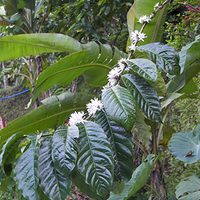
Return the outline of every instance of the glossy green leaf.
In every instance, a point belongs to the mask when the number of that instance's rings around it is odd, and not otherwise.
[[[122,76],[122,78],[125,84],[128,89],[132,94],[136,100],[136,102],[139,107],[147,116],[149,118],[152,120],[157,121],[161,121],[161,110],[160,101],[157,93],[154,89],[150,84],[140,77],[132,74],[126,74]]]
[[[133,70],[133,72],[137,73],[140,76],[147,80],[154,81],[156,81],[157,77],[157,69],[155,64],[151,61],[147,59],[139,58],[137,59],[132,59],[124,61],[127,65],[129,67]]]
[[[12,135],[17,132],[21,132],[24,134],[29,134],[38,130],[38,131],[42,131],[48,128],[55,128],[56,126],[60,126],[70,115],[70,114],[76,110],[73,106],[73,97],[71,93],[67,92],[57,96],[53,96],[43,100],[43,105],[39,107],[27,114],[14,120],[5,127],[4,129],[0,130],[0,134],[1,138],[0,142],[1,144],[7,140]],[[80,107],[76,109],[81,110],[86,109],[84,108]]]
[[[193,175],[191,176],[186,178],[179,183],[176,187],[176,198],[179,200],[199,200],[200,194],[199,187],[200,183],[200,179],[195,175]]]
[[[114,180],[119,181],[127,182],[131,177],[134,169],[134,165],[133,144],[132,142],[133,138],[132,134],[128,132],[118,123],[110,120],[110,119],[106,114],[104,111],[100,111],[96,113],[95,120],[103,129],[107,136],[110,142],[112,149],[114,160],[114,169],[115,175]]]
[[[103,198],[102,197],[98,195],[95,191],[92,190],[92,187],[85,182],[85,178],[77,169],[75,170],[71,173],[71,175],[73,182],[76,186],[77,187],[78,187],[83,194],[85,194],[90,197],[90,198],[99,200]]]
[[[135,0],[134,3],[129,11],[127,15],[127,20],[129,32],[129,35],[132,31],[136,30],[140,30],[142,26],[138,21],[141,16],[145,15],[150,16],[150,15],[154,10],[154,5],[159,2],[160,2],[161,4],[162,0],[149,0],[151,1],[143,0]],[[167,13],[167,9],[165,8],[169,5],[167,5],[160,11],[159,11],[153,19],[153,20],[149,22],[147,26],[145,27],[144,32],[147,36],[147,38],[145,38],[144,42],[139,42],[139,45],[155,42],[159,42],[161,41],[164,30],[164,29],[163,25],[165,21],[165,17]],[[145,4],[145,8],[144,10],[144,6]]]
[[[64,52],[62,51],[71,52],[82,51],[81,45],[79,42],[72,38],[68,36],[60,34],[58,34],[36,33],[38,34],[27,34],[11,36],[7,36],[2,38],[0,38],[0,47],[1,51],[0,58],[0,62],[13,59],[16,58],[43,53],[58,52]]]
[[[147,148],[145,149],[149,149],[150,142],[152,139],[151,127],[145,123],[145,119],[143,113],[138,109],[140,108],[136,107],[136,113],[137,113],[135,122],[133,132],[137,137],[137,139]]]
[[[78,138],[79,134],[78,128],[76,126],[68,127],[66,125],[62,125],[56,130],[53,136],[52,151],[52,157],[56,170],[61,174],[66,176],[70,174],[70,173],[74,168],[76,164],[77,156],[77,152],[76,150],[77,146],[75,138]]]
[[[158,72],[158,76],[156,80],[157,81],[149,81],[147,80],[148,83],[155,89],[159,96],[165,96],[166,94],[166,85],[164,80],[160,72]]]
[[[133,97],[129,91],[125,88],[121,87],[122,86],[117,85],[105,91],[102,95],[102,99],[105,109],[111,120],[115,121],[123,125],[127,131],[131,131],[132,128],[135,120],[136,114],[135,105],[135,101]]]
[[[17,160],[15,164],[14,170],[15,178],[17,182],[18,186],[18,189],[22,190],[23,194],[23,196],[28,198],[30,200],[39,200],[39,196],[37,192],[37,188],[39,183],[38,173],[39,167],[38,158],[39,154],[37,145],[38,141],[37,135],[35,134],[31,134],[28,136],[31,141],[31,143],[29,147]]]
[[[172,75],[179,75],[180,73],[179,58],[180,60],[179,55],[175,50],[174,48],[168,45],[164,45],[159,43],[153,43],[149,44],[143,45],[139,47],[138,46],[138,50],[142,52],[146,52],[147,54],[152,60],[156,65],[159,68]]]
[[[180,132],[176,134],[173,134],[173,135],[169,143],[169,148],[171,153],[175,158],[188,163],[193,163],[197,162],[200,158],[200,154],[199,150],[200,146],[200,125],[198,125],[195,130],[195,133],[186,129],[185,133]]]
[[[51,199],[62,200],[67,199],[67,198],[69,194],[69,189],[71,185],[71,180],[67,177],[62,175],[55,169],[54,164],[52,158],[52,139],[51,137],[47,137],[42,143],[42,144],[39,150],[39,172],[40,186],[43,190],[46,195]]]
[[[112,185],[113,179],[114,168],[112,151],[111,146],[102,128],[97,124],[89,121],[78,125],[80,137],[79,135],[79,149],[78,156],[77,167],[80,172],[85,178],[85,182],[91,186],[93,191],[100,195],[104,200],[109,192]]]
[[[117,195],[113,193],[111,193],[109,200],[126,200],[130,198],[133,195],[140,189],[145,185],[151,172],[154,162],[154,155],[150,154],[142,164],[138,167],[136,169],[133,174],[131,179],[126,183],[125,182],[125,187],[123,191],[120,195]]]
[[[17,153],[17,149],[20,141],[23,136],[23,134],[22,133],[18,133],[13,135],[9,138],[8,139],[4,145],[3,145],[1,154],[0,155],[0,163],[1,167],[0,172],[0,181],[2,181],[5,177],[4,165],[7,160],[8,160],[11,153],[12,153],[13,161]],[[12,162],[8,162],[5,164],[9,164]]]

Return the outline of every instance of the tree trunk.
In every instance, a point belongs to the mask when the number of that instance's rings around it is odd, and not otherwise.
[[[5,76],[3,76],[3,82],[4,88],[7,88],[8,86],[8,78]],[[5,63],[3,61],[1,64],[2,70],[6,69],[5,68]]]

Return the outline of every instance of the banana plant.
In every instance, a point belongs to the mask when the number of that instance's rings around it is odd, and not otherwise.
[[[180,76],[181,70],[182,57],[186,56],[183,73],[190,67],[196,69],[194,63],[198,62],[198,58],[188,58],[191,48],[199,44],[198,40],[179,55],[172,47],[158,43],[145,44],[136,48],[140,56],[134,59],[131,53],[127,54],[114,47],[94,42],[83,44],[68,36],[57,34],[41,34],[20,35],[0,38],[0,48],[4,50],[0,56],[0,61],[12,59],[23,56],[54,52],[69,52],[67,56],[47,68],[39,75],[32,93],[31,105],[43,91],[47,91],[53,84],[58,83],[67,86],[77,77],[82,75],[86,83],[99,87],[104,86],[99,100],[95,97],[90,101],[92,95],[67,92],[60,95],[50,97],[42,101],[42,105],[26,115],[13,121],[0,131],[0,143],[2,150],[0,156],[0,179],[4,184],[8,177],[14,173],[14,179],[25,198],[37,200],[42,196],[46,199],[65,199],[69,197],[69,193],[72,182],[84,193],[92,198],[97,199],[111,199],[117,198],[126,199],[133,195],[146,184],[147,178],[157,160],[158,150],[164,119],[162,108],[167,107],[171,103],[168,94],[170,85]],[[138,144],[133,135],[139,135],[148,155],[152,150],[155,155],[149,155],[141,165],[135,169],[134,163],[133,144]],[[160,73],[168,74],[171,79],[167,87]],[[179,93],[187,84],[188,78],[181,88],[174,90]],[[149,147],[152,133],[154,137],[152,142],[153,150]],[[159,123],[159,132],[152,131],[153,126],[155,131]],[[182,95],[173,95],[177,98]],[[190,79],[195,75],[195,70]],[[161,98],[161,94],[167,98]],[[163,7],[161,5],[157,12]],[[122,192],[117,191],[116,187]],[[87,110],[88,114],[83,112]],[[143,173],[146,173],[145,179]]]

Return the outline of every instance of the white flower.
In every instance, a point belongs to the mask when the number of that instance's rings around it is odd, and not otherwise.
[[[138,47],[134,44],[131,44],[129,47],[129,48],[131,51],[135,51],[137,48]]]
[[[159,6],[159,2],[154,5],[154,9],[157,9]]]
[[[140,16],[139,23],[143,24],[145,22],[150,23],[148,22],[152,20],[151,19],[145,15],[141,17]]]
[[[133,44],[134,43],[138,40],[141,41],[139,40],[145,41],[143,39],[147,37],[146,34],[142,33],[141,33],[137,30],[135,30],[135,31],[131,33],[130,38]]]
[[[144,40],[144,38],[147,38],[146,34],[143,33],[139,33],[138,36],[139,40],[145,41]]]
[[[125,64],[122,62],[126,62],[128,60],[125,58],[121,58],[118,62],[119,67],[121,71],[122,72],[125,67]]]
[[[103,87],[102,91],[101,89],[102,94],[110,88],[113,86],[109,83],[107,84],[104,86]]]
[[[133,43],[136,41],[137,41],[139,32],[140,31],[136,30],[135,31],[131,33],[130,38]]]
[[[69,119],[69,122],[70,126],[75,125],[79,123],[84,123],[86,120],[84,118],[85,113],[83,111],[79,112],[74,111],[76,112],[72,113]]]
[[[103,110],[103,105],[101,101],[102,100],[99,100],[96,98],[93,99],[92,100],[91,98],[90,103],[86,104],[87,110],[89,114],[89,116],[94,116],[97,110],[100,111],[102,108]]]
[[[111,86],[114,86],[116,84],[117,80],[117,79],[120,75],[122,71],[121,68],[117,67],[113,68],[109,73],[108,76],[108,80]]]

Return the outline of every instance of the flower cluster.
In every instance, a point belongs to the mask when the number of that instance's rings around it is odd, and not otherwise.
[[[140,16],[139,23],[143,24],[144,22],[148,23],[152,20],[150,18],[145,15],[141,17]]]
[[[135,51],[137,48],[138,47],[134,44],[131,44],[129,47],[130,52],[131,51]]]
[[[135,42],[142,40],[140,41],[144,41],[144,38],[148,37],[145,35],[147,34],[142,33],[137,30],[135,30],[135,31],[131,33],[130,38],[132,42],[133,43],[137,43]]]
[[[86,107],[89,114],[89,116],[94,116],[97,110],[98,111],[99,111],[103,109],[103,105],[101,101],[96,98],[93,99],[92,100],[91,98],[90,103],[86,104]]]
[[[84,118],[85,113],[83,111],[79,112],[74,111],[76,112],[72,113],[69,119],[69,122],[70,126],[75,125],[79,123],[84,123],[86,120]]]
[[[123,73],[121,72],[128,71],[130,70],[130,68],[126,67],[125,62],[126,61],[128,60],[125,58],[121,58],[118,62],[118,67],[115,67],[109,72],[108,77],[108,83],[103,89],[103,91],[113,86],[117,83],[118,77]]]

